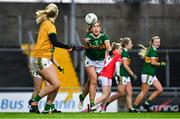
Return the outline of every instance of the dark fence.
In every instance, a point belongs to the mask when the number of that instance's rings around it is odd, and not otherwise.
[[[0,88],[8,88],[6,89],[13,87],[33,87],[33,85],[31,77],[29,70],[28,61],[27,57],[23,54],[21,50],[13,49],[1,49],[0,52],[0,83]]]

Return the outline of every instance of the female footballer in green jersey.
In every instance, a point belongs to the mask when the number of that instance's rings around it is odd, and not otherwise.
[[[82,108],[82,105],[85,98],[89,91],[90,107],[92,107],[94,106],[94,101],[96,93],[97,81],[98,74],[99,74],[103,67],[103,63],[105,56],[105,52],[107,51],[111,51],[111,48],[109,38],[107,34],[102,32],[101,31],[101,25],[99,21],[97,21],[97,22],[90,26],[88,30],[88,32],[83,40],[86,45],[85,56],[85,69],[87,73],[88,77],[88,81],[87,81],[85,89],[81,95],[79,97],[80,101],[79,106],[79,108]]]
[[[63,48],[69,50],[67,51],[77,50],[81,50],[82,46],[81,49],[79,46],[71,45],[64,44],[57,40],[57,33],[55,24],[54,24],[57,17],[58,17],[59,11],[58,6],[52,3],[50,3],[46,8],[41,10],[37,10],[36,15],[37,15],[36,22],[38,24],[40,24],[37,40],[35,46],[32,51],[30,63],[30,68],[32,72],[32,75],[34,83],[34,89],[33,93],[32,98],[29,102],[30,106],[30,112],[35,112],[39,113],[38,103],[43,97],[47,96],[47,99],[45,107],[43,113],[51,113],[58,112],[53,103],[55,99],[59,89],[60,85],[59,77],[58,76],[55,68],[56,66],[59,70],[59,71],[63,72],[63,68],[59,66],[57,62],[54,57],[54,48],[57,47]],[[45,87],[41,88],[41,85],[43,81],[47,82]]]
[[[119,71],[115,71],[117,72],[119,72],[115,74],[115,78],[116,82],[118,85],[118,93],[117,93],[113,95],[108,99],[106,104],[104,108],[104,112],[105,111],[107,106],[112,102],[117,99],[121,96],[124,96],[126,92],[127,94],[126,96],[127,104],[129,111],[131,111],[132,105],[132,86],[130,78],[130,76],[134,79],[135,79],[136,81],[137,77],[129,66],[131,61],[130,62],[130,57],[128,51],[132,49],[133,43],[132,45],[132,40],[130,38],[126,37],[123,39],[124,38],[119,39],[121,40],[121,45],[122,43],[123,50],[121,54],[122,58],[122,65],[120,65]]]
[[[157,48],[161,47],[160,46],[160,40],[159,36],[153,36],[150,42],[150,46],[149,48],[145,48],[144,46],[144,50],[145,51],[141,50],[141,53],[139,53],[144,60],[145,61],[144,64],[142,72],[141,77],[142,84],[141,91],[137,97],[136,98],[134,102],[133,109],[135,112],[138,109],[140,104],[143,99],[147,94],[150,88],[152,84],[154,86],[156,90],[150,95],[144,103],[143,106],[146,110],[150,112],[151,111],[150,107],[150,103],[158,96],[162,93],[163,89],[161,84],[157,78],[156,75],[156,67],[162,66],[166,66],[166,63],[164,62],[159,62],[158,59],[158,55]]]

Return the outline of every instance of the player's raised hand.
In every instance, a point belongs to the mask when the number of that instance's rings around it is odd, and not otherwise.
[[[138,78],[136,74],[132,74],[131,76],[134,80],[135,82]]]
[[[162,61],[161,63],[160,61],[160,66],[165,67],[166,66],[166,62]]]

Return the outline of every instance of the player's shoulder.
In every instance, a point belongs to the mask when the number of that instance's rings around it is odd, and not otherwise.
[[[54,26],[54,25],[50,20],[46,19],[47,20],[44,20],[42,24],[50,26]]]
[[[93,33],[91,32],[90,32],[85,35],[89,37],[94,37]]]
[[[108,35],[104,32],[100,32],[100,36],[103,37],[108,37]]]
[[[153,46],[151,46],[149,50],[149,52],[157,52],[157,49]]]
[[[45,20],[41,23],[46,24],[50,24],[50,21],[46,19],[47,20]]]
[[[122,54],[128,54],[128,51],[124,48],[123,47],[121,55]]]

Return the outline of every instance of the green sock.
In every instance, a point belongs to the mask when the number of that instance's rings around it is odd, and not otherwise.
[[[134,109],[138,109],[139,107],[139,105],[135,105],[134,103],[133,107]]]
[[[49,111],[51,108],[52,104],[46,104],[44,109],[45,111]]]
[[[41,98],[39,95],[33,98],[33,100],[37,102],[39,102],[39,101]]]
[[[80,99],[83,100],[84,100],[86,96],[83,92],[81,95],[80,93]]]
[[[94,105],[94,99],[90,99],[90,106],[93,107]]]
[[[55,109],[55,105],[53,104],[51,104],[51,110],[54,110]]]

